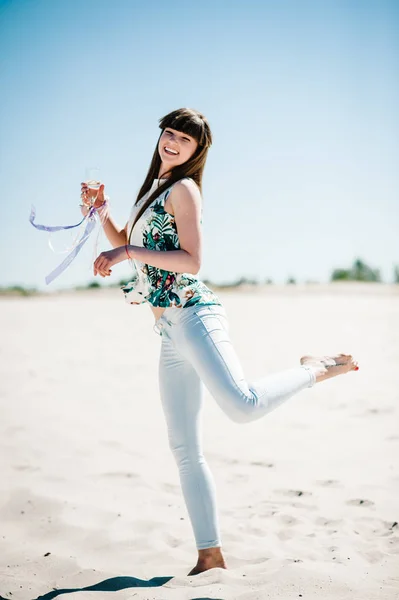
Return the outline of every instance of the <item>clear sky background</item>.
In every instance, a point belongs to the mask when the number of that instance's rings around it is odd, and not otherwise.
[[[179,0],[0,0],[1,109],[0,114],[1,256],[0,286],[17,284],[51,290],[91,282],[92,239],[65,273],[46,288],[43,277],[65,257],[50,252],[47,233],[36,231],[28,222],[32,202],[36,207],[38,223],[69,224],[79,221],[80,183],[87,167],[98,165],[112,203],[112,215],[123,227],[146,174],[159,133],[158,120],[173,109],[186,106],[198,109],[208,117],[214,137],[204,174],[204,256],[200,276],[216,282],[230,281],[243,276],[283,283],[292,275],[299,282],[309,280],[328,281],[334,267],[349,268],[356,257],[381,270],[384,281],[393,281],[393,265],[399,262],[399,2],[393,0],[204,0],[197,2]],[[127,263],[120,263],[103,283],[116,282],[130,273]],[[71,237],[57,233],[51,238],[58,249],[64,249]],[[103,233],[99,251],[110,247]]]

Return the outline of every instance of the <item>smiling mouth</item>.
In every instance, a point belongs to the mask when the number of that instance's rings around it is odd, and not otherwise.
[[[165,153],[171,156],[177,156],[179,153],[176,151],[171,150],[173,149],[169,149],[166,145],[164,148]]]

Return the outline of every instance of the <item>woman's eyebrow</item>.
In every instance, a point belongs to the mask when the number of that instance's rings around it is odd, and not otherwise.
[[[189,137],[182,135],[184,136],[180,136],[184,139],[188,139],[186,140],[191,141],[191,138],[187,138]],[[169,129],[166,129],[166,131],[173,132]]]

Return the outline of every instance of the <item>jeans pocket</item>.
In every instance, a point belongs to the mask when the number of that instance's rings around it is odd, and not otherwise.
[[[213,304],[210,305],[201,305],[194,307],[194,313],[198,316],[204,315],[206,314],[219,315],[226,316],[225,308],[221,305]]]
[[[194,311],[196,316],[201,320],[208,330],[210,329],[212,330],[215,328],[220,330],[220,326],[228,331],[229,329],[229,325],[226,313],[224,308],[220,305],[209,305],[207,306],[200,306]]]
[[[207,306],[199,306],[194,309],[194,314],[199,317],[205,315],[210,314],[209,307]]]

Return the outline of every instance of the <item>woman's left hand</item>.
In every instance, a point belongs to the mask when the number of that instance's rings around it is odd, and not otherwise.
[[[104,277],[109,276],[112,272],[110,267],[128,258],[126,252],[124,245],[109,251],[102,252],[97,258],[94,263],[93,268],[94,273],[95,277],[98,274]]]

